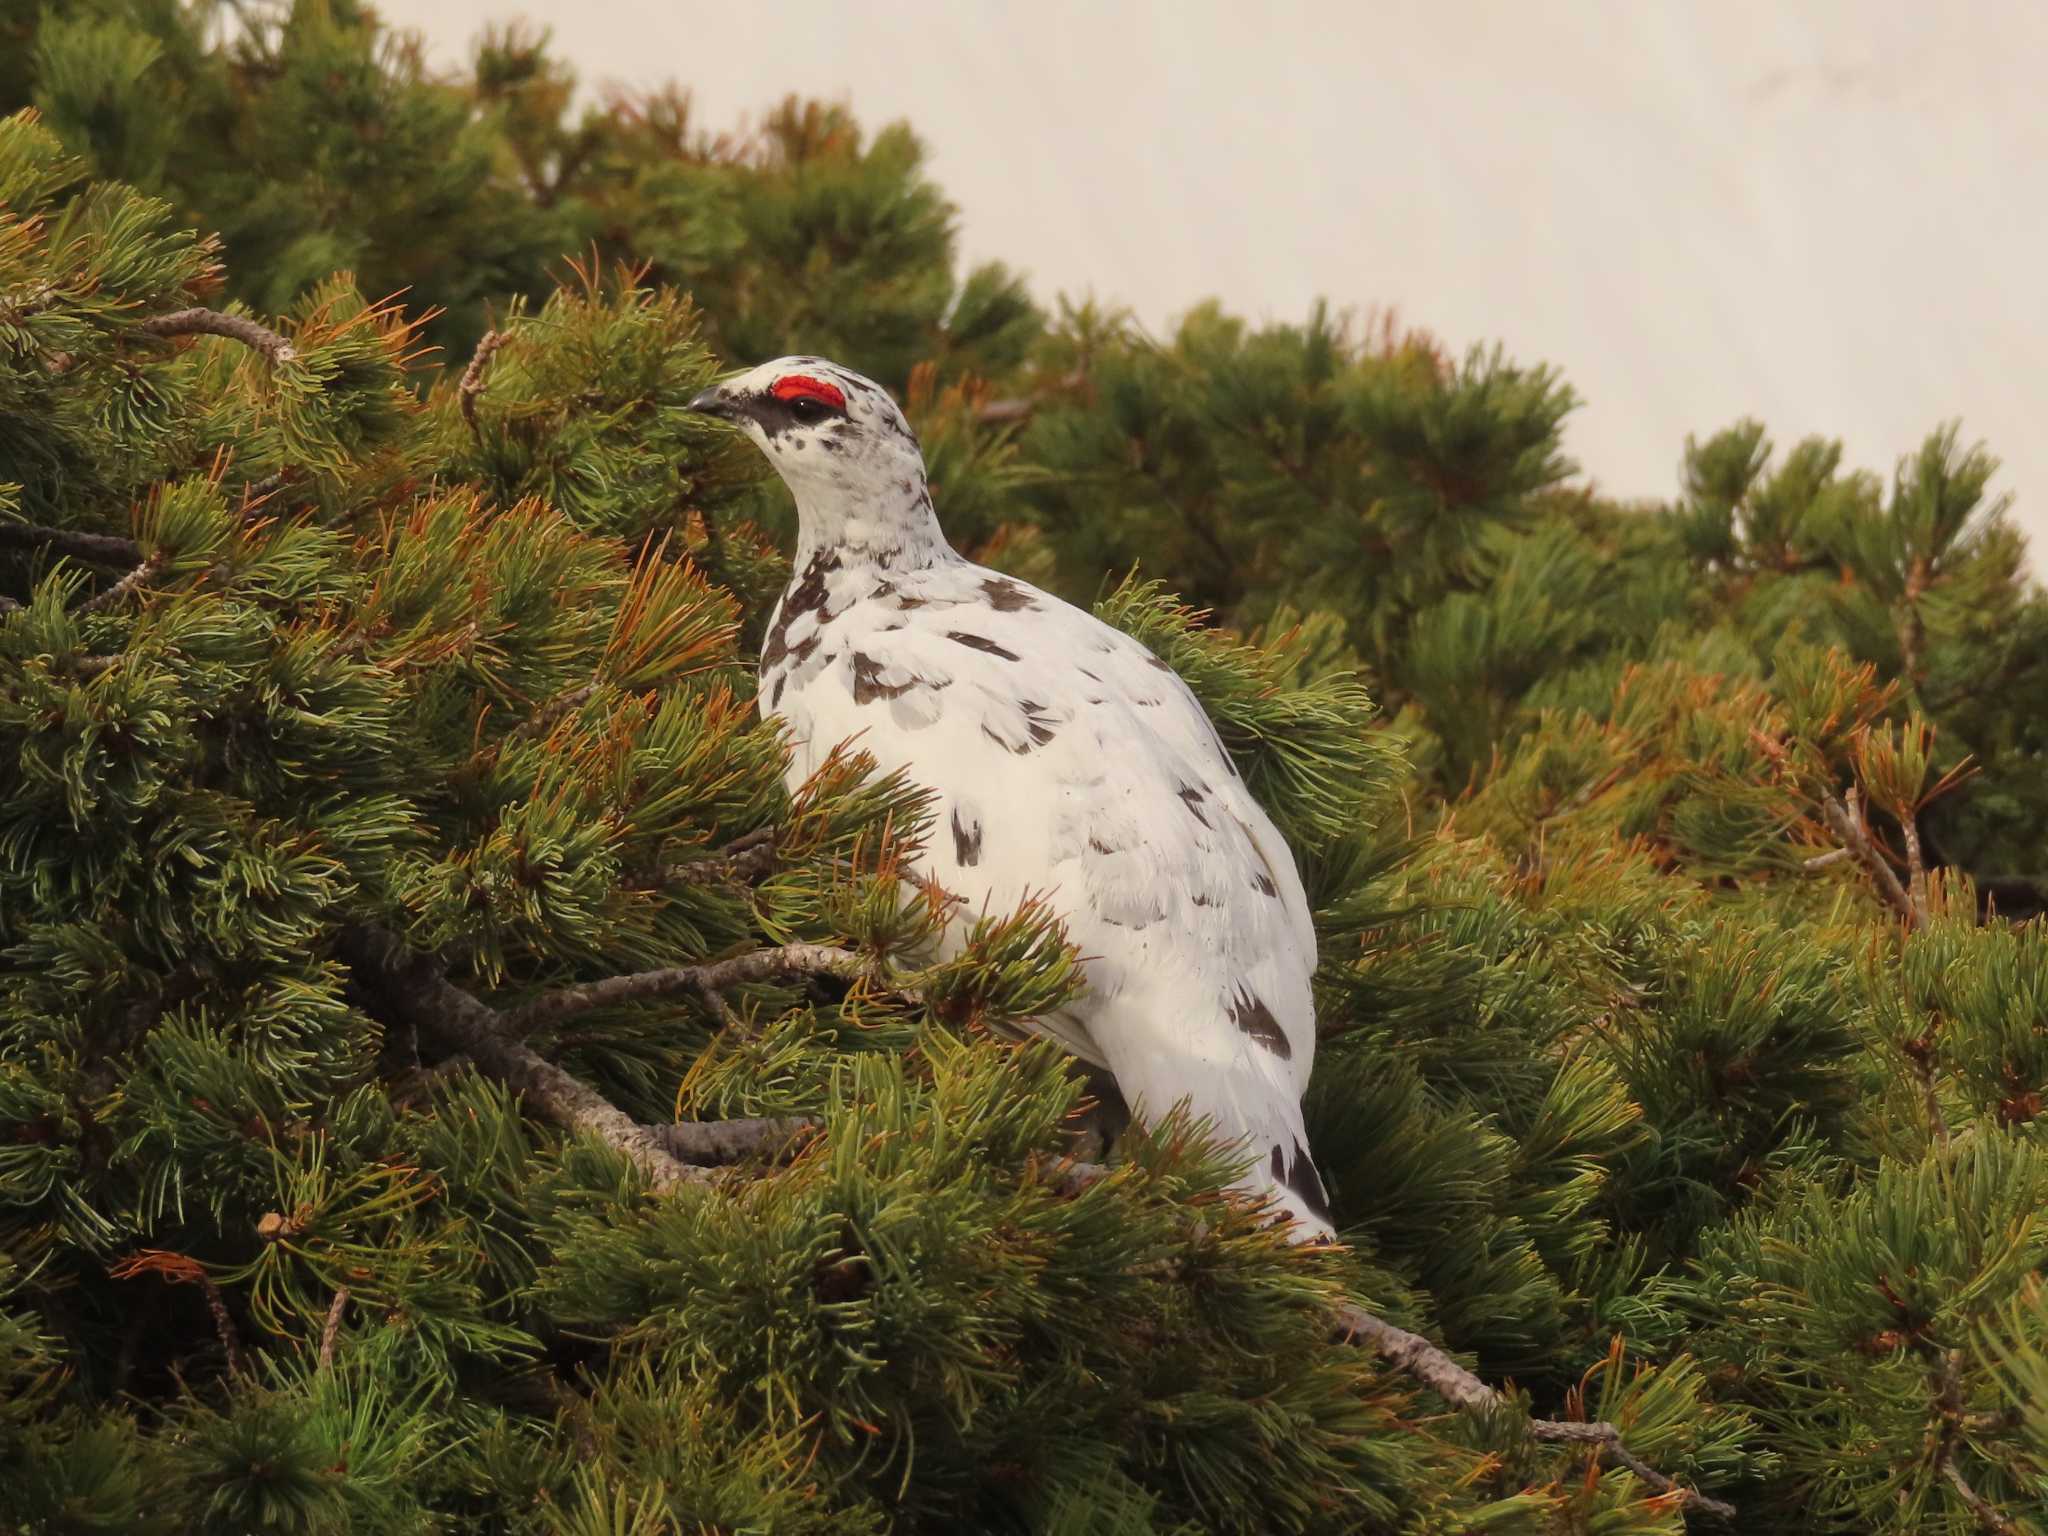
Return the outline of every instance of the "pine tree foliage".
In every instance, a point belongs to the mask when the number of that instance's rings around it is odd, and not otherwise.
[[[427,334],[465,353],[514,296],[545,297],[566,255],[594,251],[602,263],[645,264],[651,281],[693,290],[708,312],[704,332],[734,358],[806,351],[863,357],[871,374],[900,389],[920,362],[990,372],[1017,366],[1039,329],[1039,315],[1016,275],[993,263],[956,275],[952,208],[924,171],[924,149],[906,124],[867,135],[844,108],[790,98],[771,109],[753,133],[709,133],[695,124],[687,97],[670,91],[580,111],[573,104],[576,81],[536,34],[514,27],[485,34],[468,78],[444,81],[428,70],[417,40],[387,28],[358,0],[239,7],[224,34],[220,6],[165,0],[93,0],[52,10],[33,0],[7,0],[21,61],[0,75],[0,112],[30,105],[97,171],[157,193],[225,243],[233,295],[266,313],[282,312],[337,270],[351,271],[370,297],[410,291],[446,313]]]
[[[155,0],[0,8],[0,108],[38,107],[0,122],[0,1523],[27,1531],[1588,1531],[1716,1529],[1693,1489],[1734,1504],[1741,1531],[2048,1532],[2048,1315],[2041,1302],[2048,870],[2048,619],[1986,451],[1944,426],[1882,480],[1818,439],[1777,451],[1754,421],[1690,443],[1672,505],[1618,506],[1573,477],[1559,434],[1574,397],[1554,371],[1331,315],[1256,329],[1210,305],[1158,339],[1093,306],[1042,316],[1010,273],[956,271],[950,212],[908,127],[868,133],[842,108],[786,101],[750,133],[707,133],[679,91],[583,106],[541,37],[495,31],[457,79],[341,0],[223,12]],[[926,446],[939,512],[964,548],[1087,602],[1186,677],[1301,861],[1320,931],[1319,1050],[1308,1121],[1345,1246],[1304,1252],[1228,1195],[1233,1156],[1181,1118],[1125,1133],[1099,1167],[1083,1081],[1021,1028],[1082,984],[1051,892],[934,959],[935,903],[900,876],[927,813],[849,744],[793,796],[751,695],[753,637],[787,574],[788,507],[744,451],[682,406],[725,365],[796,349],[834,352],[901,389]],[[1365,1313],[1438,1347],[1433,1363],[1335,1325]],[[1620,1429],[1627,1455],[1565,1433],[1595,1420]]]
[[[735,644],[738,609],[658,529],[719,516],[735,490],[729,449],[679,408],[715,367],[683,300],[595,277],[508,321],[481,388],[409,386],[415,327],[338,280],[312,292],[262,340],[154,333],[220,285],[213,248],[176,231],[167,208],[111,183],[81,183],[46,128],[13,118],[3,144],[8,263],[9,339],[9,501],[4,878],[7,1356],[24,1389],[7,1422],[8,1517],[29,1529],[431,1529],[459,1520],[533,1530],[610,1520],[759,1529],[1046,1524],[1116,1507],[1137,1527],[1340,1529],[1499,1516],[1538,1530],[1589,1501],[1651,1530],[1671,1520],[1624,1477],[1585,1492],[1496,1472],[1457,1425],[1411,1421],[1414,1391],[1366,1351],[1328,1342],[1350,1261],[1297,1249],[1224,1193],[1235,1161],[1177,1123],[1129,1141],[1112,1176],[1078,1189],[1061,1176],[1080,1087],[1050,1050],[1003,1044],[1008,1025],[1055,1007],[1077,980],[1051,908],[990,915],[957,959],[925,959],[936,913],[896,873],[922,822],[917,793],[840,758],[792,802],[779,789],[782,747],[754,718]],[[1393,773],[1357,688],[1208,634],[1162,595],[1134,589],[1106,610],[1188,660],[1247,765],[1310,853],[1349,828],[1347,781]],[[417,957],[545,1063],[645,1125],[701,1114],[800,1114],[819,1125],[787,1164],[667,1190],[610,1143],[552,1131],[480,1050],[452,1054],[410,986],[375,966],[380,941]],[[577,984],[794,942],[845,956],[836,981],[769,970],[717,993],[615,995]],[[740,877],[710,851],[773,827],[773,863]]]

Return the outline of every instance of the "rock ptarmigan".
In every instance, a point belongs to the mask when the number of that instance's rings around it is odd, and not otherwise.
[[[970,562],[949,547],[934,513],[919,444],[895,402],[873,381],[817,357],[787,357],[760,366],[700,393],[690,408],[739,424],[793,491],[800,523],[792,580],[770,621],[759,666],[760,710],[784,723],[792,748],[790,784],[801,784],[838,744],[849,741],[936,795],[934,831],[918,871],[975,913],[1010,911],[1027,895],[1052,895],[1085,962],[1086,992],[1038,1028],[1113,1077],[1135,1115],[1160,1115],[1182,1101],[1253,1157],[1241,1184],[1287,1211],[1298,1240],[1332,1235],[1325,1191],[1310,1158],[1300,1105],[1316,1045],[1310,980],[1316,957],[1310,909],[1289,849],[1242,782],[1201,706],[1178,676],[1139,642],[1046,593]]]

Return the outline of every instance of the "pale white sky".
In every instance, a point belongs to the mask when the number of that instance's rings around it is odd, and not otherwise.
[[[866,124],[907,117],[931,147],[933,175],[959,206],[963,253],[1024,268],[1043,301],[1062,291],[1126,304],[1154,328],[1206,295],[1256,319],[1300,319],[1318,294],[1342,308],[1390,307],[1455,346],[1499,339],[1518,360],[1556,363],[1586,402],[1568,432],[1582,469],[1619,496],[1671,496],[1684,438],[1757,414],[1782,445],[1812,431],[1843,438],[1851,464],[1885,472],[1937,422],[1960,415],[1967,438],[1988,440],[2048,570],[2048,173],[2048,6],[2027,3],[1705,0],[1371,4],[910,0],[379,0],[383,15],[425,33],[436,60],[457,64],[484,22],[524,17],[545,26],[588,83],[687,85],[708,128],[735,125],[790,91],[848,101]]]

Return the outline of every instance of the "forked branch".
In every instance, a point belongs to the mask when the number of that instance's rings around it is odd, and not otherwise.
[[[1894,908],[1911,928],[1921,928],[1927,920],[1926,908],[1900,880],[1871,837],[1863,815],[1859,790],[1853,785],[1842,796],[1826,795],[1819,803],[1824,820],[1841,844],[1841,850],[1866,870],[1883,899]],[[1911,842],[1916,852],[1918,841],[1916,832]],[[1924,874],[1918,882],[1924,887]]]
[[[592,1089],[520,1042],[503,1015],[448,981],[436,961],[410,953],[395,934],[368,927],[345,930],[337,947],[361,983],[381,999],[389,1015],[438,1040],[447,1050],[466,1053],[482,1072],[520,1093],[535,1110],[563,1128],[600,1137],[633,1161],[657,1188],[707,1180],[708,1174],[673,1157],[653,1132],[635,1122]]]
[[[506,1026],[520,1036],[598,1008],[636,1002],[685,997],[703,998],[740,985],[826,976],[852,981],[876,976],[875,964],[854,952],[824,945],[798,943],[758,950],[716,962],[632,974],[564,987],[546,994],[504,1015]]]

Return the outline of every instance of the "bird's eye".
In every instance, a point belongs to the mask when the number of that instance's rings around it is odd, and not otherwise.
[[[812,424],[823,420],[829,412],[823,403],[815,399],[807,397],[799,397],[789,402],[791,412],[797,421],[807,424]]]

